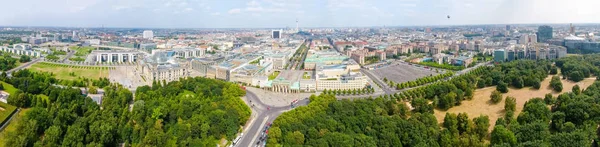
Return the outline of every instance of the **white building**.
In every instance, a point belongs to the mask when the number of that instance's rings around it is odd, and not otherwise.
[[[13,45],[13,48],[4,47],[0,46],[0,51],[5,52],[6,52],[18,55],[24,55],[36,57],[40,57],[41,55],[41,53],[37,51],[32,50],[31,45],[29,44],[17,44]]]
[[[146,39],[153,39],[154,35],[153,36],[153,31],[151,30],[146,30],[144,31],[143,32],[143,38]]]
[[[177,60],[170,56],[166,53],[162,52],[162,53],[155,54],[143,60],[140,60],[136,67],[136,71],[139,71],[141,76],[143,77],[148,85],[151,85],[153,81],[158,81],[163,82],[161,81],[169,82],[179,80],[180,78],[184,78],[189,76],[189,62],[182,60]]]
[[[326,89],[329,90],[334,90],[338,89],[342,90],[363,89],[367,84],[367,77],[359,72],[359,66],[347,65],[327,65],[323,66],[318,66],[316,70],[316,90],[321,91]]]
[[[143,53],[141,53],[137,51],[124,51],[104,50],[93,50],[88,56],[88,62],[92,62],[103,63],[105,62],[110,63],[118,63],[133,62],[137,62],[139,58],[140,59],[143,58]]]

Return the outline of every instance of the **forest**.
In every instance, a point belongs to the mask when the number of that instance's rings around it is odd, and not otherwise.
[[[104,87],[105,93],[100,105],[91,99],[86,97],[79,89],[71,88],[64,88],[54,85],[57,81],[51,74],[30,72],[26,70],[21,70],[13,73],[13,77],[2,76],[0,80],[10,83],[19,89],[17,94],[9,96],[9,104],[29,109],[17,126],[17,131],[7,133],[5,145],[10,146],[139,146],[213,146],[223,138],[230,140],[234,137],[240,128],[248,119],[250,115],[250,110],[239,97],[245,95],[245,91],[235,84],[221,81],[199,78],[182,79],[176,82],[157,82],[152,86],[146,86],[138,88],[135,94],[118,84],[107,84],[103,79],[94,83],[100,87]]]
[[[0,71],[6,71],[16,67],[16,66],[18,59],[13,58],[8,54],[5,53],[5,54],[0,53],[1,57],[0,55]]]
[[[506,97],[504,116],[496,121],[493,131],[489,132],[490,121],[487,116],[469,116],[465,113],[454,114],[448,113],[440,127],[432,114],[434,108],[443,110],[460,105],[462,100],[471,99],[475,89],[490,86],[496,86],[496,91],[492,99],[499,102],[503,100],[501,93],[508,93],[508,87],[521,88],[526,87],[539,88],[541,81],[550,74],[557,74],[551,61],[518,60],[506,63],[498,64],[492,67],[486,66],[475,69],[466,74],[451,79],[408,90],[404,92],[375,98],[336,101],[335,96],[324,94],[310,97],[311,103],[305,107],[299,107],[283,114],[275,120],[269,134],[268,146],[294,146],[298,145],[319,146],[437,146],[537,146],[590,146],[598,141],[597,128],[597,120],[600,120],[600,82],[595,83],[583,91],[576,85],[571,91],[555,97],[547,95],[545,99],[535,98],[525,103],[522,111],[519,115],[515,116],[516,99],[512,97]],[[565,67],[574,69],[562,73],[569,74],[576,72],[586,73],[580,66],[596,65],[594,60],[587,60],[564,59],[563,63],[555,63],[561,70]],[[593,68],[589,73],[596,73]],[[412,111],[407,104],[412,105]]]
[[[474,91],[478,88],[482,88],[490,86],[496,86],[497,91],[504,93],[508,92],[508,87],[520,88],[527,87],[539,88],[542,80],[547,77],[550,68],[552,67],[551,62],[547,61],[519,60],[515,61],[496,65],[492,67],[484,66],[474,69],[469,72],[446,81],[439,81],[429,85],[411,89],[398,94],[394,94],[392,98],[400,99],[406,101],[410,101],[416,109],[422,112],[430,111],[432,112],[434,107],[444,110],[448,109],[454,106],[460,105],[462,100],[470,100],[473,96]],[[432,104],[420,103],[427,100],[432,101]]]
[[[415,146],[448,147],[463,146],[467,147],[488,146],[555,146],[559,147],[582,146],[590,146],[598,141],[597,128],[597,122],[600,118],[600,82],[597,82],[579,94],[569,92],[556,97],[554,102],[548,105],[540,98],[532,99],[526,103],[521,114],[515,117],[513,113],[506,113],[505,117],[498,120],[492,132],[487,132],[490,125],[488,116],[469,116],[464,113],[457,114],[447,113],[440,128],[436,119],[430,112],[411,111],[405,103],[393,99],[377,98],[373,99],[343,100],[337,101],[333,95],[310,96],[311,103],[305,107],[299,107],[283,114],[277,118],[269,132],[268,146],[295,146],[299,145],[312,146]],[[514,98],[508,96],[505,108],[509,111],[514,111]]]
[[[600,75],[600,69],[598,68],[600,65],[600,54],[587,54],[589,55],[573,56],[561,58],[555,62],[556,66],[560,67],[562,75],[567,79],[573,81],[578,82],[593,75]]]

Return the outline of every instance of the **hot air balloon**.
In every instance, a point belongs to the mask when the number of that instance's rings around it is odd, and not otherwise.
[[[450,19],[450,15],[447,15],[447,18]]]

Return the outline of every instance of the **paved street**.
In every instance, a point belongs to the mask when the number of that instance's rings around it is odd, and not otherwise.
[[[281,105],[284,103],[280,101],[273,101],[269,99],[260,98],[252,91],[260,91],[257,93],[261,93],[260,89],[255,88],[247,91],[245,98],[245,102],[250,106],[255,105],[251,107],[252,111],[252,115],[250,119],[247,123],[243,131],[244,136],[242,136],[241,141],[234,146],[239,147],[246,147],[255,146],[258,141],[258,138],[266,123],[272,122],[281,114],[286,111],[291,110],[290,104],[288,101],[287,105]],[[308,99],[298,99],[297,106],[303,106],[308,104]],[[279,97],[285,99],[291,99],[288,97]],[[271,92],[270,91],[269,95],[276,94]],[[265,102],[270,103],[265,105]],[[258,95],[265,96],[265,95],[258,94]],[[272,106],[275,104],[277,106]],[[270,107],[269,109],[266,107]]]

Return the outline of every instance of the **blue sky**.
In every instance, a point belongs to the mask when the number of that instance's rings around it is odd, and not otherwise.
[[[596,0],[12,0],[2,2],[4,7],[0,10],[0,26],[55,26],[78,27],[131,27],[154,28],[276,28],[295,27],[295,22],[298,18],[300,27],[341,27],[388,26],[440,25],[487,24],[540,23],[600,23],[600,1]],[[446,20],[447,15],[452,17]]]

